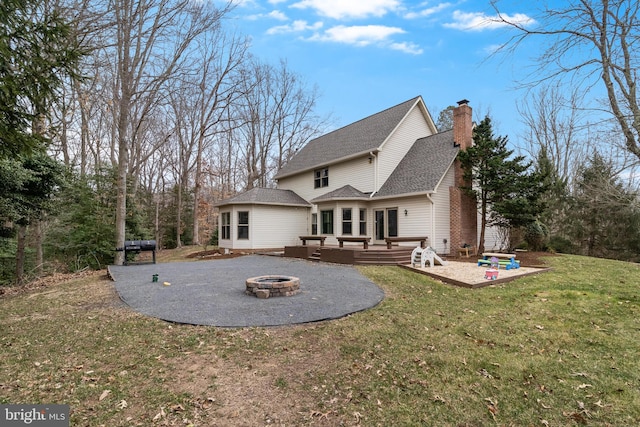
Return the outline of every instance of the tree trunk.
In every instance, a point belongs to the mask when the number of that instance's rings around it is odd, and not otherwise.
[[[177,204],[176,225],[176,247],[181,249],[182,245],[181,238],[182,206],[182,182],[179,182],[177,188],[177,201],[176,206]]]
[[[26,236],[27,226],[19,225],[17,229],[17,239],[16,262],[16,269],[15,274],[16,278],[16,282],[18,285],[22,285],[24,281],[25,250],[26,240]]]
[[[202,165],[202,145],[200,142],[198,145],[198,150],[196,160],[196,168],[194,180],[193,203],[193,234],[192,238],[193,240],[192,245],[200,245],[199,232],[199,203],[201,183]]]
[[[42,223],[40,220],[36,220],[34,224],[35,240],[36,252],[36,271],[38,276],[42,276],[44,272],[44,267],[43,247],[42,243],[43,243]]]
[[[487,218],[487,202],[483,199],[481,203],[481,226],[478,247],[478,254],[481,254],[484,250],[485,234]]]

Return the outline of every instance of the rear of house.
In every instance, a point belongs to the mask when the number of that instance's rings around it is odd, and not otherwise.
[[[372,244],[384,244],[387,237],[428,237],[428,245],[445,254],[465,243],[477,244],[477,209],[473,200],[458,188],[461,184],[462,174],[456,158],[459,151],[472,145],[471,109],[466,101],[461,101],[454,113],[454,129],[438,133],[431,117],[421,97],[416,97],[311,141],[277,173],[277,189],[254,189],[218,203],[220,214],[219,246],[226,249],[249,250],[271,249],[300,244],[300,236],[323,236],[326,245],[336,245],[341,237],[367,237]],[[406,241],[398,245],[416,246],[416,242]],[[362,245],[358,242],[345,242],[345,245]]]

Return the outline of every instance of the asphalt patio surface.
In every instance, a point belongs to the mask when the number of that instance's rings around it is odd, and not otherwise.
[[[384,299],[384,291],[357,271],[353,266],[312,262],[299,259],[259,255],[249,255],[241,257],[221,260],[114,266],[108,268],[120,298],[135,311],[170,322],[223,327],[249,327],[291,325],[340,318],[349,314],[374,307]],[[267,275],[282,275],[299,277],[301,292],[293,296],[261,299],[245,294],[245,283],[248,278]],[[153,274],[158,274],[158,282],[153,282]]]

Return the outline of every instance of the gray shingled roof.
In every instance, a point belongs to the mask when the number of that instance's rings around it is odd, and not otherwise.
[[[459,151],[459,147],[453,144],[453,131],[449,130],[430,136],[418,139],[373,198],[388,197],[404,194],[433,192],[449,167],[455,159]]]
[[[291,190],[287,190],[268,188],[257,188],[257,187],[241,193],[234,197],[219,201],[213,205],[217,207],[234,204],[261,204],[278,205],[301,206],[307,207],[311,205],[308,202]]]
[[[334,161],[358,154],[377,150],[421,97],[418,96],[395,106],[319,137],[311,141],[304,147],[286,164],[280,170],[274,178],[279,179],[292,174],[329,164]]]
[[[316,203],[322,201],[326,201],[338,199],[348,200],[363,199],[367,199],[369,198],[368,194],[362,192],[349,185],[344,186],[323,195],[317,197],[311,200],[312,203]]]

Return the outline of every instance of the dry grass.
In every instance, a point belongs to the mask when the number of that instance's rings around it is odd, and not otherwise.
[[[224,329],[170,324],[133,313],[121,304],[105,275],[85,277],[0,298],[0,403],[70,403],[73,426],[189,425],[200,426],[317,425],[442,425],[446,426],[527,425],[637,425],[640,418],[640,373],[637,368],[637,347],[640,340],[640,268],[634,264],[569,256],[549,258],[554,271],[479,290],[455,288],[396,267],[361,267],[361,271],[386,290],[387,298],[378,307],[335,321],[279,328]]]

